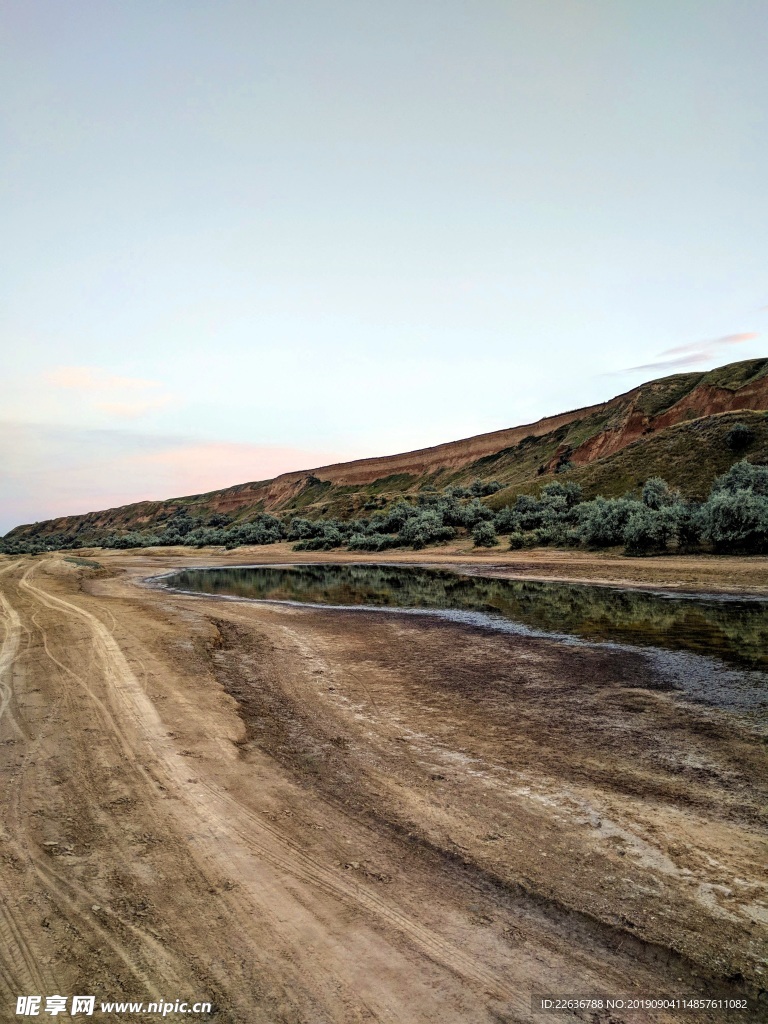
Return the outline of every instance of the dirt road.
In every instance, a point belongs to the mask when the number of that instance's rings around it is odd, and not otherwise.
[[[97,556],[102,568],[78,565],[57,555],[0,560],[0,1020],[14,1020],[17,995],[96,995],[96,1019],[136,1020],[130,1013],[98,1014],[100,1001],[210,1000],[216,1022],[315,1024],[366,1021],[415,1022],[760,1020],[768,1004],[756,1000],[766,981],[765,744],[744,719],[687,702],[660,688],[645,658],[473,630],[453,623],[396,615],[354,614],[175,595],[136,585],[153,572],[211,557],[118,552]],[[750,1013],[660,1010],[565,1017],[531,1014],[531,994],[752,997]]]

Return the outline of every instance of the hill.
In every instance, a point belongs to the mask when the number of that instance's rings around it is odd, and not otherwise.
[[[475,480],[498,481],[502,486],[488,501],[495,508],[503,507],[521,493],[534,493],[554,478],[580,483],[586,496],[637,493],[649,476],[662,476],[686,497],[703,500],[715,478],[742,457],[755,462],[768,462],[768,358],[732,363],[711,371],[677,374],[647,383],[600,404],[541,419],[536,422],[401,454],[326,466],[192,496],[144,502],[16,527],[5,539],[43,539],[51,534],[75,536],[84,543],[95,542],[107,534],[161,528],[168,520],[186,512],[201,522],[245,522],[262,513],[348,519],[384,508],[394,500],[431,488],[465,485]],[[748,425],[747,439],[736,445],[731,433],[737,421]]]

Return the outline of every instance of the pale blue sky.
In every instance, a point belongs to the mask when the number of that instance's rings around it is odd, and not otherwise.
[[[768,79],[764,50],[768,13],[764,0],[580,0],[369,2],[190,0],[8,0],[2,7],[2,328],[0,532],[16,523],[138,499],[208,489],[334,460],[411,449],[518,423],[609,397],[653,376],[765,354],[768,250]],[[669,368],[617,371],[669,361]]]

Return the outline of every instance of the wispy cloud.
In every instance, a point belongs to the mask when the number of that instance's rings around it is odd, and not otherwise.
[[[703,341],[684,344],[663,350],[659,355],[671,357],[614,371],[606,376],[612,376],[641,371],[654,371],[680,368],[712,362],[718,358],[722,350],[731,346],[745,343],[760,337],[756,332],[741,332]]]
[[[756,339],[759,335],[755,332],[743,332],[729,335],[703,342],[695,342],[670,348],[662,351],[661,355],[694,354],[692,355],[711,354],[722,348]]]
[[[640,371],[651,371],[680,368],[708,362],[712,359],[709,354],[698,353],[690,356],[638,365],[613,372],[616,374],[623,374]]]

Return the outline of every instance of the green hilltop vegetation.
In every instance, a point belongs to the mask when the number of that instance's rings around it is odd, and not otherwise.
[[[7,555],[100,546],[118,548],[186,545],[234,547],[290,541],[296,550],[381,550],[400,547],[422,548],[470,535],[478,547],[493,547],[504,537],[512,548],[542,545],[604,547],[622,546],[628,553],[705,550],[750,553],[768,551],[768,371],[768,358],[731,364],[706,373],[679,374],[646,384],[609,402],[562,416],[554,429],[532,433],[478,458],[461,460],[454,455],[470,442],[456,442],[442,467],[427,473],[392,472],[354,486],[308,473],[269,505],[268,481],[164,502],[152,502],[15,528],[0,543]],[[383,466],[400,458],[378,460]]]

